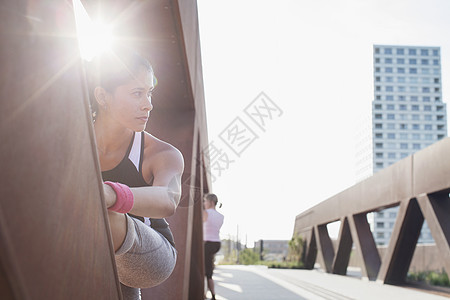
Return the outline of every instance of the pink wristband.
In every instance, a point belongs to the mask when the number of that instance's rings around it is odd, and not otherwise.
[[[108,208],[108,210],[114,211],[120,213],[128,213],[132,208],[134,204],[134,198],[133,194],[128,186],[117,182],[105,181],[104,183],[112,187],[116,194],[116,201],[114,205]]]

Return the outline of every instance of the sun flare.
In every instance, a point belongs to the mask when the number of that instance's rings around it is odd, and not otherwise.
[[[113,39],[112,26],[98,21],[95,22],[90,18],[80,0],[73,0],[74,11],[78,38],[81,57],[85,60],[90,61],[96,56],[110,49]]]

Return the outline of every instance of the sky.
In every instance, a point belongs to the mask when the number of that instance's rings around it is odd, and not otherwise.
[[[443,101],[447,103],[450,86],[450,18],[450,0],[313,0],[307,1],[269,0],[198,0],[199,21],[210,156],[222,170],[212,169],[213,182],[212,189],[224,206],[217,210],[226,216],[221,232],[221,238],[238,238],[250,247],[259,239],[291,239],[296,215],[355,184],[355,137],[361,118],[369,114],[373,93],[373,44],[391,45],[441,46],[441,58]],[[269,109],[259,111],[266,116],[263,124],[245,114],[261,103],[266,103]],[[246,128],[247,135],[235,135],[233,141],[223,133]]]

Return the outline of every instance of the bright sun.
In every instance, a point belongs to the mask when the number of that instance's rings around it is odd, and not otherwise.
[[[112,30],[112,26],[104,24],[100,22],[93,22],[86,11],[80,0],[73,0],[75,18],[81,56],[84,60],[91,61],[96,56],[110,49],[113,39]]]

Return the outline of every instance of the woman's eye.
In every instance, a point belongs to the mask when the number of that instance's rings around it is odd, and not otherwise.
[[[142,92],[134,92],[133,95],[137,97],[141,97],[142,96]]]

